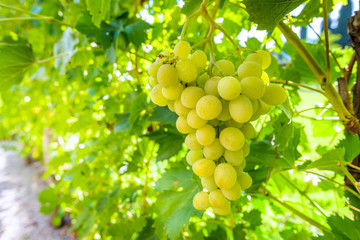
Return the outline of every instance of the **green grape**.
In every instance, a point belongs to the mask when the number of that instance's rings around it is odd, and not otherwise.
[[[162,92],[164,97],[169,100],[174,100],[178,99],[181,95],[183,91],[184,87],[179,81],[178,83],[174,85],[167,88],[162,88]]]
[[[192,169],[195,174],[200,177],[209,177],[213,175],[215,170],[216,165],[214,162],[214,161],[204,158],[197,161],[192,165]]]
[[[228,127],[234,127],[240,129],[243,125],[243,123],[240,123],[236,121],[233,119],[229,119],[229,120],[225,122],[225,126]]]
[[[226,149],[225,148],[224,157],[227,163],[231,164],[233,166],[237,166],[241,164],[244,161],[243,150],[241,149],[237,151],[230,151]]]
[[[243,173],[243,171],[246,165],[246,161],[244,159],[240,165],[236,166],[234,166],[234,168],[238,177],[239,176]]]
[[[216,64],[213,69],[213,75],[217,76],[221,75],[226,76],[231,76],[235,74],[235,68],[232,62],[228,60],[223,59],[218,61],[217,60]],[[219,70],[218,68],[220,68],[220,72]]]
[[[170,57],[171,55],[172,54],[168,51],[163,51],[157,56],[159,57],[157,57],[155,62],[157,63],[161,63],[162,64],[166,62],[166,59]]]
[[[227,200],[226,202],[223,206],[219,208],[214,208],[213,206],[213,211],[218,215],[225,216],[229,214],[231,210],[231,207],[229,202]]]
[[[260,104],[257,105],[257,110],[254,112],[253,113],[249,121],[254,121],[258,119],[260,117],[261,113],[261,106],[259,106]]]
[[[237,79],[231,76],[227,76],[220,79],[220,80],[218,83],[218,92],[221,97],[226,100],[231,100],[235,99],[239,96],[242,91],[242,87],[240,81]]]
[[[162,87],[169,87],[175,85],[177,82],[178,84],[178,73],[177,71],[172,65],[168,64],[164,64],[160,66],[157,72],[157,79],[159,83]]]
[[[220,114],[217,118],[219,120],[223,121],[227,121],[231,119],[231,116],[229,110],[229,101],[228,101],[221,99],[222,106],[222,110]]]
[[[176,124],[177,130],[181,133],[186,134],[196,131],[188,125],[187,121],[185,116],[180,116],[177,119]]]
[[[190,133],[186,136],[185,140],[185,144],[188,149],[193,150],[198,150],[202,149],[202,146],[197,140],[195,132],[191,132],[193,133]]]
[[[270,82],[269,78],[266,72],[264,71],[263,70],[261,77],[261,78],[263,81],[265,85],[269,84]]]
[[[157,77],[154,77],[150,76],[149,81],[150,85],[153,87],[158,84],[159,84],[156,78]]]
[[[252,53],[250,54],[246,57],[245,62],[255,62],[259,64],[261,67],[262,65],[262,56],[256,53]]]
[[[218,92],[218,84],[221,79],[220,77],[216,76],[214,76],[206,81],[204,88],[205,93],[208,95],[213,95],[217,97],[221,97],[220,96]]]
[[[287,95],[285,90],[280,86],[276,84],[271,83],[265,87],[265,92],[261,99],[264,102],[269,105],[279,105],[285,102],[287,98]]]
[[[186,107],[181,103],[181,99],[180,98],[176,100],[175,99],[174,105],[174,109],[176,114],[180,116],[187,116],[187,115],[190,111],[190,109]]]
[[[202,97],[201,97],[197,103],[196,104],[196,111],[199,117],[200,117],[206,120],[211,120],[217,118],[220,114],[222,110],[222,105],[220,100],[216,96],[210,95],[206,95]]]
[[[243,173],[239,175],[238,176],[238,181],[241,187],[241,189],[245,190],[249,188],[252,184],[252,180],[251,176],[247,173]]]
[[[242,94],[246,96],[251,99],[258,99],[262,97],[264,93],[265,89],[265,85],[263,81],[260,78],[251,76],[250,77],[246,77],[244,78],[240,81],[242,92]]]
[[[221,191],[225,197],[229,200],[234,201],[240,198],[241,194],[241,187],[239,183],[237,182],[236,182],[233,188],[229,189],[222,189]]]
[[[200,210],[200,211],[205,210],[210,207],[209,198],[209,193],[205,192],[201,191],[203,192],[199,192],[194,196],[193,201],[193,205],[195,209]]]
[[[209,202],[211,206],[217,208],[221,207],[226,204],[227,201],[225,197],[220,189],[216,189],[211,191],[210,190],[209,197]]]
[[[148,70],[149,75],[154,78],[158,77],[157,76],[157,72],[159,68],[162,64],[157,62],[155,62],[151,64]]]
[[[223,154],[224,152],[224,148],[221,144],[219,139],[217,138],[216,137],[212,144],[209,145],[204,147],[203,149],[203,153],[205,157],[206,158],[212,160],[216,160],[220,158]]]
[[[252,76],[260,78],[262,74],[262,66],[255,62],[244,62],[238,67],[238,71],[237,71],[239,79],[241,80],[242,79],[249,76]]]
[[[206,177],[201,177],[201,183],[203,187],[204,188],[209,191],[211,191],[217,189],[217,186],[214,179],[214,178],[213,174],[212,176]]]
[[[206,83],[210,78],[207,72],[206,72],[202,74],[197,78],[196,83],[199,87],[204,88]]]
[[[196,130],[196,138],[199,143],[204,146],[208,146],[208,145],[212,144],[215,139],[216,135],[215,129],[213,126],[206,124],[206,125]]]
[[[195,81],[198,76],[198,72],[196,67],[193,62],[189,59],[183,59],[176,63],[176,69],[178,72],[178,76],[180,80],[186,83],[191,83],[189,82]]]
[[[195,108],[197,103],[199,99],[205,95],[205,93],[203,89],[199,87],[197,87],[191,86],[193,87],[189,87],[185,88],[181,95],[181,102],[185,107],[190,108]]]
[[[204,71],[205,67],[206,69],[207,58],[206,54],[201,50],[196,50],[190,57],[190,58],[192,61],[197,67],[199,71],[200,72]]]
[[[154,86],[151,92],[151,98],[152,102],[153,102],[157,105],[162,106],[166,106],[168,102],[168,100],[163,96],[162,92],[162,88],[159,84]]]
[[[258,110],[259,104],[259,100],[257,99],[250,99],[250,102],[251,100],[253,112],[256,112]]]
[[[244,123],[250,120],[251,117],[253,113],[252,104],[249,98],[243,95],[240,95],[239,97],[235,99],[230,101],[229,106],[229,111],[232,118],[236,121],[240,123]]]
[[[228,163],[221,163],[217,166],[216,166],[214,174],[214,178],[217,185],[220,189],[230,189],[235,185],[237,178],[236,171],[232,165]]]
[[[187,121],[190,127],[195,128],[193,129],[198,129],[206,125],[207,122],[208,121],[203,119],[198,116],[195,109],[190,110],[190,111],[187,116]]]
[[[245,139],[250,139],[254,137],[255,135],[255,129],[251,123],[247,122],[248,123],[244,123],[243,127],[240,129],[244,135],[245,137]]]
[[[262,58],[262,68],[265,69],[269,67],[271,63],[271,56],[267,51],[263,50],[257,50],[256,53],[260,55]]]
[[[242,147],[244,157],[247,157],[249,155],[250,151],[250,145],[245,141],[243,148]]]
[[[168,101],[168,107],[170,111],[175,112],[174,103],[176,101]]]
[[[192,166],[194,162],[203,158],[203,153],[202,149],[198,149],[200,150],[190,150],[186,155],[186,160],[189,165]]]
[[[228,127],[224,129],[220,132],[220,133],[219,139],[224,148],[231,151],[237,151],[241,149],[243,147],[245,140],[244,134],[238,129],[233,127]]]
[[[180,59],[185,59],[189,56],[191,48],[190,44],[188,42],[184,41],[179,41],[174,47],[174,52],[175,56],[179,58]]]
[[[259,104],[261,107],[260,115],[263,115],[268,113],[270,109],[270,106],[262,101],[260,100],[259,99]]]

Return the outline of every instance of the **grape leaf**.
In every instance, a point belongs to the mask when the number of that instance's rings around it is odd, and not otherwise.
[[[275,145],[277,145],[277,149],[278,151],[282,151],[286,149],[289,141],[293,136],[294,129],[293,124],[293,122],[289,119],[285,113],[281,113],[273,124],[274,132],[275,139],[274,140]]]
[[[130,115],[129,113],[124,113],[122,114],[116,114],[117,120],[117,124],[116,122],[114,130],[116,134],[118,132],[123,132],[129,129],[130,129],[130,124],[128,120],[128,119]]]
[[[104,20],[107,14],[110,9],[110,0],[86,0],[88,10],[89,10],[92,16],[92,21],[95,25],[95,26],[99,27],[102,20]]]
[[[360,222],[358,221],[354,221],[346,217],[343,218],[338,215],[334,215],[327,218],[327,222],[332,230],[331,233],[324,233],[324,236],[316,237],[312,238],[315,239],[329,239],[340,240],[338,239],[345,240],[349,240],[358,239],[360,235]]]
[[[164,124],[175,124],[177,117],[177,115],[169,110],[168,107],[163,107],[157,106],[149,119],[149,121],[158,121]]]
[[[33,54],[32,47],[28,44],[20,44],[0,43],[0,89],[4,90],[5,89],[10,87],[15,84],[19,83],[22,79],[24,75],[26,70],[36,62]]]
[[[147,34],[146,30],[150,28],[151,25],[148,23],[142,20],[139,20],[135,22],[126,26],[125,29],[129,41],[133,43],[136,48],[139,48],[143,42],[147,39]]]
[[[351,134],[350,132],[345,132],[345,139],[342,139],[337,146],[337,147],[341,147],[345,148],[345,161],[350,162],[352,162],[353,159],[360,154],[360,140],[358,135]]]
[[[202,2],[202,0],[184,0],[185,4],[182,9],[181,12],[182,13],[188,16],[190,15],[198,9],[199,9],[200,6]]]
[[[258,24],[258,29],[264,29],[270,31],[272,31],[285,15],[293,10],[305,1],[303,0],[244,0],[243,2],[246,7],[246,11],[250,14],[249,20],[254,22],[254,23]]]
[[[67,52],[69,53],[65,56],[60,58],[55,59],[55,68],[59,69],[60,75],[65,74],[65,67],[68,62],[71,58],[75,51],[73,51],[74,46],[79,42],[79,41],[74,32],[71,32],[71,28],[67,28],[63,33],[63,35],[59,41],[55,43],[54,48],[54,55],[56,56]]]
[[[306,168],[307,169],[317,168],[317,169],[321,170],[325,170],[340,171],[339,167],[336,165],[339,163],[345,163],[344,159],[345,149],[343,148],[337,148],[332,150],[331,150],[323,155],[321,158],[309,164]]]
[[[161,192],[165,190],[175,190],[179,187],[187,188],[191,186],[193,184],[192,175],[193,175],[192,171],[185,168],[172,168],[168,170],[167,170],[165,174],[163,174],[161,178],[156,182],[155,189],[156,191]]]

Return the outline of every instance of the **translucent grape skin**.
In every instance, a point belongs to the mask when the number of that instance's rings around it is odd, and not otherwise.
[[[197,176],[202,177],[209,177],[214,174],[215,169],[216,165],[215,165],[214,161],[204,158],[195,162],[192,166],[193,171]]]
[[[199,192],[194,196],[193,201],[193,205],[195,209],[200,210],[200,211],[205,210],[210,207],[209,197],[209,193],[205,192],[201,191],[203,192]]]
[[[262,57],[260,54],[256,53],[252,53],[250,54],[246,57],[245,62],[247,61],[254,62],[255,62],[262,66],[263,62]]]
[[[217,166],[216,166],[214,174],[214,178],[217,185],[220,189],[231,189],[235,184],[237,179],[237,175],[236,171],[233,166],[232,166],[228,163],[221,163]]]
[[[157,79],[159,83],[162,87],[169,87],[175,85],[178,81],[178,73],[176,69],[172,65],[168,64],[164,64],[160,66],[157,72]]]
[[[262,59],[262,68],[265,69],[269,67],[271,63],[271,56],[267,51],[263,50],[257,50],[256,53],[260,55]]]
[[[204,70],[206,66],[207,58],[206,54],[201,50],[196,50],[190,57],[190,58],[192,61],[197,67],[199,71],[200,72]]]
[[[211,191],[217,189],[217,186],[214,179],[214,176],[213,175],[209,177],[201,177],[201,183],[204,188],[209,191]]]
[[[265,87],[265,90],[264,94],[261,99],[263,102],[269,105],[278,105],[283,103],[286,101],[287,97],[286,91],[280,86],[276,84],[271,83]]]
[[[223,189],[221,190],[224,196],[229,200],[234,201],[240,198],[241,192],[241,187],[239,183],[237,182],[236,182],[233,188],[229,189]]]
[[[199,99],[205,95],[205,93],[203,89],[199,87],[191,86],[193,87],[188,87],[184,89],[184,90],[181,94],[181,102],[185,107],[190,108],[195,108],[197,103]]]
[[[231,151],[236,151],[240,150],[243,146],[245,142],[245,138],[243,133],[238,129],[233,127],[227,127],[220,132],[219,139],[224,148]]]
[[[213,95],[217,97],[219,97],[220,96],[218,90],[218,84],[221,79],[220,77],[216,76],[214,76],[206,81],[204,88],[205,93],[208,95]]]
[[[167,88],[162,88],[162,93],[165,98],[169,100],[174,100],[178,99],[183,91],[183,85],[178,82],[178,83],[174,85]]]
[[[224,99],[227,100],[232,100],[238,97],[240,94],[242,90],[242,88],[241,84],[238,79],[235,78],[231,76],[227,76],[220,79],[217,86],[219,95]]]
[[[189,133],[186,137],[185,140],[185,144],[188,149],[193,150],[198,150],[202,149],[203,146],[198,142],[196,136],[195,132],[191,132],[193,133]]]
[[[185,107],[181,102],[181,99],[179,98],[174,101],[174,109],[177,115],[180,116],[188,116],[186,115],[190,112],[190,108]]]
[[[249,98],[243,95],[240,95],[239,97],[235,99],[230,101],[229,106],[229,111],[232,118],[236,121],[240,123],[244,123],[250,120],[253,113],[252,103],[251,102]]]
[[[213,73],[215,76],[222,75],[227,76],[231,76],[235,74],[235,68],[232,62],[228,60],[223,59],[216,62],[216,65],[213,69]],[[220,70],[218,68],[219,66]]]
[[[238,181],[241,187],[241,189],[245,190],[249,188],[252,184],[252,180],[251,176],[247,173],[243,173],[240,175],[238,175]]]
[[[223,154],[224,152],[224,148],[221,144],[219,139],[217,138],[216,137],[212,144],[209,145],[204,147],[203,149],[203,153],[205,157],[206,158],[212,160],[216,160],[220,158]]]
[[[255,129],[251,123],[248,122],[244,124],[240,130],[241,130],[244,135],[246,139],[250,139],[254,137],[255,135]]]
[[[229,202],[227,200],[226,202],[223,206],[219,208],[214,208],[213,206],[213,211],[218,215],[225,216],[229,214],[231,210],[231,207]]]
[[[225,160],[230,164],[233,166],[237,166],[242,164],[241,163],[244,161],[244,157],[243,150],[241,149],[237,151],[233,151],[225,150],[224,155]]]
[[[187,122],[186,117],[183,116],[179,116],[176,122],[176,125],[177,129],[180,133],[187,134],[195,131],[194,129],[189,126]]]
[[[174,52],[175,56],[179,58],[180,59],[185,59],[189,56],[191,48],[190,44],[188,42],[184,41],[179,41],[174,47]]]
[[[204,88],[206,83],[210,78],[207,72],[206,72],[202,74],[196,79],[196,83],[199,87]]]
[[[189,126],[195,129],[198,129],[206,125],[207,122],[208,121],[203,119],[198,116],[195,109],[191,109],[187,116],[187,121]]]
[[[222,110],[220,114],[217,118],[218,120],[223,121],[227,121],[231,119],[231,116],[229,110],[229,101],[222,99],[221,100],[222,106]]]
[[[262,74],[262,69],[261,65],[255,62],[251,62],[250,61],[242,63],[238,68],[238,72],[237,70],[238,76],[238,77],[240,80],[246,77],[250,76],[254,76],[260,78]]]
[[[208,145],[212,144],[215,139],[216,135],[215,128],[212,126],[208,124],[206,124],[206,125],[196,130],[196,138],[199,143],[204,146],[208,146]]]
[[[151,92],[151,98],[152,102],[153,102],[157,105],[162,106],[166,106],[168,102],[168,100],[163,96],[162,92],[162,88],[159,84],[154,86]]]
[[[242,91],[242,94],[246,96],[251,99],[257,99],[261,98],[264,94],[265,90],[265,86],[264,82],[260,78],[251,76],[243,78],[240,82]]]
[[[193,62],[189,59],[183,59],[179,61],[178,61],[176,65],[176,69],[178,72],[178,78],[182,81],[186,83],[189,83],[195,81],[198,76],[198,72],[196,67]]]
[[[209,202],[212,207],[219,208],[223,206],[227,202],[225,197],[220,189],[217,189],[210,191],[209,196]]]
[[[202,149],[198,149],[200,150],[191,150],[187,153],[186,158],[187,163],[191,166],[198,160],[202,159],[203,157],[203,153]]]
[[[219,116],[222,110],[222,105],[220,99],[212,95],[205,95],[199,99],[196,105],[196,111],[199,117],[206,120],[210,120],[214,119]]]

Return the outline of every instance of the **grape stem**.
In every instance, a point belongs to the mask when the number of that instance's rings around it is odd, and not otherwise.
[[[328,30],[328,24],[327,7],[327,1],[325,1],[323,0],[322,7],[323,5],[323,21],[325,37],[326,56],[327,69],[327,73],[326,71],[327,79],[326,77],[327,82],[331,82],[331,74],[330,57],[329,43]]]
[[[313,88],[309,86],[296,83],[291,81],[285,80],[274,79],[270,79],[270,82],[274,82],[283,83],[283,84],[295,86],[305,88],[319,93],[325,96],[326,98],[326,93],[323,91]]]
[[[357,187],[357,183],[356,180],[350,172],[341,164],[339,164],[339,167],[341,171],[345,174],[354,186],[358,193],[360,193],[360,189]]]

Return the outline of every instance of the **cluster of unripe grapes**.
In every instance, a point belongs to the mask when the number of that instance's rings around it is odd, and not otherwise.
[[[270,54],[263,50],[249,54],[236,71],[232,62],[228,60],[218,60],[211,70],[212,77],[205,70],[207,63],[207,56],[202,50],[194,51],[190,56],[191,48],[187,41],[179,41],[174,48],[174,52],[163,52],[159,54],[155,62],[149,67],[150,83],[152,87],[151,100],[159,106],[166,106],[179,116],[176,122],[176,126],[179,132],[186,134],[185,144],[189,151],[186,156],[187,161],[196,175],[200,177],[204,190],[196,194],[193,199],[193,204],[196,209],[203,210],[211,207],[216,214],[227,215],[231,209],[229,200],[233,201],[239,198],[242,190],[249,188],[252,184],[252,180],[249,174],[243,172],[246,163],[244,158],[249,154],[250,148],[246,140],[254,137],[255,129],[250,122],[258,119],[260,115],[266,114],[269,110],[271,105],[277,105],[283,103],[287,97],[285,90],[278,85],[269,83],[269,79],[264,71],[270,64],[271,60]]]

